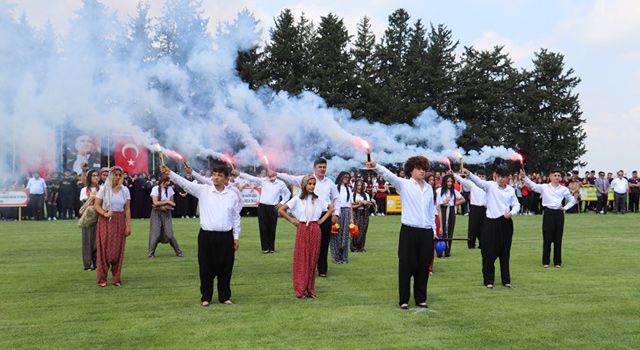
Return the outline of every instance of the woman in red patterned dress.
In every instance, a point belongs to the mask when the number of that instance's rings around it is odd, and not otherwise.
[[[130,235],[131,231],[130,196],[128,188],[122,185],[123,181],[123,170],[119,167],[112,167],[107,180],[96,196],[94,207],[99,215],[96,228],[96,266],[98,287],[107,287],[107,274],[111,268],[113,285],[121,286],[121,273],[124,255],[126,237]]]
[[[300,196],[294,197],[279,209],[280,215],[297,227],[293,258],[293,284],[296,297],[301,299],[306,297],[315,298],[315,272],[317,265],[320,251],[321,235],[320,226],[333,212],[333,205],[325,203],[314,193],[316,183],[316,179],[312,176],[306,176],[302,179],[301,186],[301,192]],[[324,216],[320,216],[326,207],[326,212]],[[287,213],[287,209],[291,211],[291,216]]]

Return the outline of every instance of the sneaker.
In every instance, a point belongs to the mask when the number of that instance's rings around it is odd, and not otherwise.
[[[50,217],[46,220],[51,221],[53,219]]]
[[[55,217],[53,217],[53,221],[57,221],[57,218]]]

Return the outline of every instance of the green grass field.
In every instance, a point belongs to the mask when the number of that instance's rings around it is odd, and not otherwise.
[[[480,251],[467,249],[463,242],[455,242],[451,258],[436,260],[434,276],[429,280],[428,299],[431,309],[402,311],[397,306],[397,244],[400,217],[373,217],[368,235],[366,253],[350,254],[349,265],[330,264],[328,279],[318,279],[316,288],[319,298],[315,300],[296,300],[292,290],[291,266],[294,231],[292,225],[280,220],[276,254],[260,254],[256,218],[243,218],[243,232],[232,279],[233,306],[200,307],[196,241],[198,222],[192,219],[174,219],[176,235],[185,253],[185,258],[176,258],[168,245],[161,245],[154,260],[147,259],[148,220],[134,220],[133,234],[127,241],[122,287],[96,288],[95,273],[82,270],[80,231],[75,222],[0,222],[0,349],[177,348],[345,348],[478,349],[483,348],[640,349],[640,215],[613,216],[576,215],[567,217],[563,250],[564,269],[542,269],[541,264],[541,216],[516,217],[511,262],[513,290],[497,286],[493,291],[482,287]],[[467,218],[458,216],[458,237],[466,236]]]

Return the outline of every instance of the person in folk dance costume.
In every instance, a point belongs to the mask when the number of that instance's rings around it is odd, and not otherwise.
[[[467,175],[469,180],[486,192],[486,219],[482,235],[481,248],[483,263],[482,269],[483,273],[483,284],[490,289],[494,287],[495,271],[495,259],[500,258],[501,279],[504,286],[508,288],[512,288],[509,263],[513,231],[513,224],[512,217],[519,212],[520,206],[513,187],[506,185],[509,172],[506,167],[498,167],[495,172],[494,181],[486,181],[465,169],[461,170],[463,174]]]
[[[320,277],[327,277],[328,265],[327,261],[331,231],[331,225],[337,222],[339,213],[335,208],[338,197],[338,191],[333,181],[326,176],[327,170],[327,161],[323,158],[319,158],[314,161],[313,176],[316,180],[315,192],[322,201],[328,205],[333,203],[333,207],[330,212],[332,216],[331,220],[326,220],[320,225],[321,231],[321,245],[317,269]],[[299,186],[304,176],[295,176],[284,173],[277,173],[277,176],[286,183],[292,186]],[[323,211],[322,216],[325,216]]]
[[[213,296],[213,290],[214,278],[218,278],[217,288],[218,292],[218,302],[225,304],[232,304],[230,283],[234,264],[235,254],[239,247],[240,229],[240,214],[238,209],[241,205],[239,196],[227,186],[230,171],[227,166],[218,165],[214,166],[210,180],[213,185],[193,183],[177,174],[164,165],[161,165],[161,172],[169,176],[172,181],[192,195],[198,198],[200,207],[200,229],[198,237],[198,255],[200,282],[201,302],[202,306],[209,306]]]
[[[352,204],[353,200],[352,193],[349,186],[350,182],[350,175],[346,172],[340,172],[336,181],[336,187],[338,190],[338,198],[336,206],[340,214],[338,222],[339,225],[338,234],[332,235],[330,241],[331,253],[334,263],[341,264],[347,264],[348,260],[349,240],[350,236],[349,231],[349,225],[354,224],[353,217],[353,211]]]
[[[257,210],[262,254],[275,253],[275,243],[278,214],[278,209],[291,198],[291,193],[283,181],[277,179],[277,174],[270,169],[267,173],[267,178],[259,178],[239,171],[239,177],[245,180],[259,185],[261,189],[260,199]]]
[[[96,270],[96,223],[82,228],[81,227],[82,235],[82,253],[84,270]],[[95,204],[96,195],[100,189],[99,183],[100,179],[99,174],[97,170],[90,170],[87,174],[85,187],[81,189],[79,199],[82,203],[91,206]]]
[[[115,286],[120,286],[126,239],[131,233],[130,193],[126,187],[122,186],[123,172],[122,167],[116,166],[111,169],[105,183],[98,192],[94,204],[94,208],[99,215],[96,226],[96,266],[98,287],[107,287],[107,275],[110,268],[112,273],[112,280]]]
[[[372,200],[371,196],[365,191],[366,187],[364,181],[358,179],[353,190],[353,221],[358,227],[359,232],[357,236],[352,237],[350,247],[351,252],[366,252],[365,246],[370,214],[375,211],[375,204]]]
[[[522,168],[521,173],[524,178],[525,183],[534,191],[540,193],[542,198],[543,214],[542,231],[543,229],[543,246],[542,263],[544,268],[549,268],[550,260],[551,243],[554,247],[554,265],[559,269],[562,265],[561,250],[564,227],[564,213],[576,204],[576,200],[567,187],[560,185],[561,173],[558,169],[550,171],[550,183],[544,184],[536,184],[531,181]],[[563,206],[563,201],[567,203]]]
[[[455,227],[456,209],[457,206],[465,202],[464,198],[459,191],[455,190],[454,185],[454,178],[450,173],[443,177],[443,178],[441,187],[437,189],[436,193],[437,199],[437,203],[440,208],[443,233],[444,238],[453,238],[454,231]],[[448,257],[451,255],[452,241],[446,241],[446,248],[443,256]],[[443,254],[439,254],[438,257],[441,258]]]
[[[381,175],[395,187],[401,198],[403,209],[401,215],[401,225],[398,248],[398,264],[399,304],[400,308],[405,310],[409,307],[411,277],[414,281],[414,299],[417,307],[428,308],[427,300],[428,266],[434,255],[433,243],[436,234],[435,230],[436,207],[434,203],[433,189],[425,180],[425,173],[430,167],[429,160],[422,156],[415,156],[409,158],[405,163],[405,173],[411,175],[408,179],[397,176],[386,168],[372,161],[366,163],[366,168],[374,170]]]
[[[470,194],[470,209],[468,227],[468,249],[474,249],[476,245],[476,239],[478,242],[478,248],[481,248],[481,234],[483,229],[486,216],[486,197],[485,192],[471,181],[462,177],[458,174],[454,174],[455,179],[465,188],[469,190]],[[481,180],[485,180],[485,175],[484,171],[480,170],[476,174]]]
[[[172,223],[172,213],[175,207],[174,196],[174,189],[170,186],[171,182],[168,176],[163,175],[160,178],[157,185],[153,187],[150,195],[152,202],[152,209],[150,218],[148,258],[155,258],[155,253],[158,243],[169,243],[178,257],[183,257],[183,253],[174,235]]]
[[[296,298],[315,298],[315,272],[318,262],[318,257],[320,253],[321,237],[320,225],[330,218],[333,207],[332,203],[327,204],[314,193],[316,182],[315,176],[307,175],[302,180],[300,185],[301,191],[300,195],[292,198],[285,204],[279,207],[279,214],[296,227],[296,234],[293,257],[293,285]],[[286,211],[291,210],[291,217]]]

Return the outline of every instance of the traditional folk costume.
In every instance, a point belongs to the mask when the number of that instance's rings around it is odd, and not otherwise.
[[[183,254],[177,241],[174,235],[172,223],[172,213],[173,209],[170,205],[154,206],[152,204],[152,210],[150,216],[149,241],[148,252],[148,257],[155,257],[155,253],[158,243],[169,243],[178,257],[182,257]],[[157,200],[162,202],[171,200],[172,201],[175,194],[172,187],[167,187],[166,189],[159,185],[153,187],[150,196],[151,198],[155,197]]]

